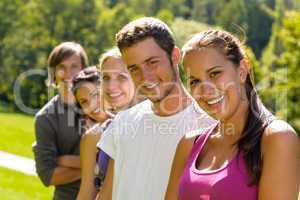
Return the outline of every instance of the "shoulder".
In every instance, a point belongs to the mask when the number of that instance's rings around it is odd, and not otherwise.
[[[263,134],[262,139],[262,151],[263,155],[269,155],[275,153],[278,155],[278,153],[283,154],[283,157],[285,154],[294,153],[299,154],[299,139],[296,132],[295,131],[288,123],[282,120],[275,120],[267,126]]]
[[[91,144],[97,143],[100,138],[103,131],[103,127],[102,129],[101,124],[96,124],[93,126],[84,133],[81,137],[81,143],[88,143],[89,145],[89,142],[94,142]]]
[[[104,131],[102,125],[99,123],[96,124],[87,130],[84,135],[93,135],[101,133]]]
[[[40,110],[36,113],[35,118],[42,118],[48,115],[54,114],[55,112],[55,106],[57,106],[58,100],[58,96],[55,96],[47,102]]]
[[[197,137],[196,135],[184,135],[180,140],[177,146],[177,150],[179,153],[180,154],[184,155],[188,155],[191,151],[194,145],[194,143]]]
[[[116,121],[121,120],[126,121],[130,120],[131,121],[135,121],[142,117],[146,114],[150,112],[152,112],[151,109],[151,102],[148,100],[146,100],[130,108],[123,111],[121,111],[117,114],[113,120],[113,121],[118,120]]]

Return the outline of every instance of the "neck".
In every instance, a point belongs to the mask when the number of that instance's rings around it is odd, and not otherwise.
[[[97,122],[102,123],[103,123],[108,119],[112,117],[113,116],[109,113],[105,111],[103,111],[101,115],[97,121]]]
[[[230,143],[233,144],[239,139],[246,125],[249,111],[249,104],[247,100],[246,101],[242,101],[238,109],[233,116],[228,119],[224,120],[221,121],[219,125],[219,130],[226,140],[229,140]]]
[[[181,111],[191,104],[192,100],[183,87],[180,83],[181,82],[176,82],[176,83],[170,93],[162,100],[156,103],[153,103],[153,108],[154,113],[160,116],[169,116]]]

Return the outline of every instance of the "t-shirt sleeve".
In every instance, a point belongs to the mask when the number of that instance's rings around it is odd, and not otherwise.
[[[117,146],[118,140],[122,130],[121,126],[122,124],[119,114],[110,122],[110,123],[105,130],[100,140],[97,145],[98,148],[102,151],[109,155],[110,158],[115,159],[116,157],[118,145]]]
[[[33,150],[36,166],[36,171],[43,184],[46,186],[49,186],[54,170],[57,166],[56,160],[57,156],[57,147],[55,141],[55,130],[46,116],[42,115],[41,116],[37,116],[35,120],[35,131],[36,141],[33,145]]]

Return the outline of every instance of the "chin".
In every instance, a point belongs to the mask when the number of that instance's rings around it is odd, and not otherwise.
[[[153,97],[155,98],[151,97],[153,98],[149,97],[147,98],[153,103],[159,103],[165,98],[159,97]]]

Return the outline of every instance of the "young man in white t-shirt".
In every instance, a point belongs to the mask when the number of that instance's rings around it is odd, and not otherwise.
[[[117,44],[134,82],[139,94],[145,95],[149,99],[125,111],[119,113],[108,128],[104,133],[98,145],[104,151],[112,158],[109,163],[108,172],[102,189],[98,195],[98,199],[109,200],[163,200],[167,185],[173,158],[177,145],[179,141],[185,133],[195,130],[202,131],[198,128],[206,128],[215,122],[205,114],[193,101],[183,87],[179,77],[178,64],[180,60],[180,51],[175,45],[174,37],[168,26],[163,22],[154,18],[145,17],[131,22],[122,28],[116,35]]]

